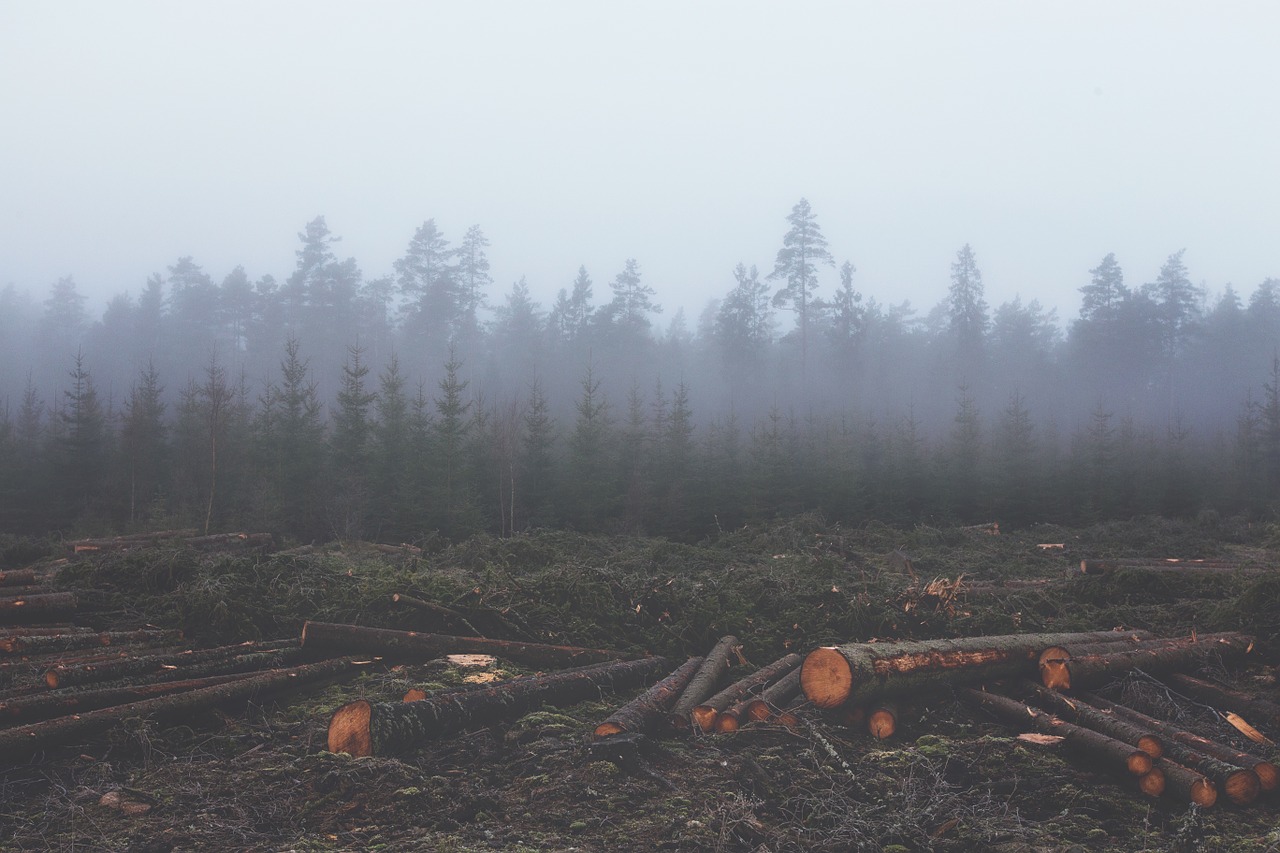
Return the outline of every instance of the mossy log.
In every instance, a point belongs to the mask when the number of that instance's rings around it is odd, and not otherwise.
[[[782,678],[770,685],[758,696],[747,699],[740,714],[738,719],[757,722],[766,722],[777,716],[800,692],[800,682],[801,670],[797,667]]]
[[[667,722],[669,712],[703,662],[704,657],[692,657],[668,676],[655,684],[615,712],[594,730],[595,737],[600,738],[627,732],[645,732],[658,727]]]
[[[1169,683],[1197,698],[1221,708],[1241,715],[1253,722],[1280,728],[1280,704],[1256,697],[1246,693],[1184,674],[1179,673],[1168,676]]]
[[[250,677],[243,673],[173,681],[91,689],[68,689],[12,698],[0,702],[0,725],[28,724],[61,716],[120,705],[165,695],[200,689]]]
[[[13,587],[28,586],[36,584],[36,574],[34,570],[30,569],[19,569],[17,570],[0,571],[0,587]]]
[[[1194,639],[1172,640],[1162,644],[1075,657],[1058,661],[1046,661],[1040,668],[1041,681],[1048,688],[1059,690],[1081,689],[1098,685],[1136,669],[1155,674],[1192,666],[1212,653],[1227,658],[1241,657],[1253,648],[1254,638],[1241,634],[1217,634]]]
[[[374,662],[343,657],[286,669],[279,669],[200,689],[147,699],[0,731],[0,762],[14,762],[54,745],[84,741],[109,729],[126,719],[144,717],[163,720],[184,717],[222,705],[243,703],[259,697],[328,680],[350,677]]]
[[[129,631],[64,634],[44,636],[34,635],[16,636],[10,635],[0,642],[0,650],[12,654],[39,654],[92,648],[98,646],[111,646],[131,644],[155,644],[175,642],[182,639],[182,632],[177,630],[148,628]]]
[[[1090,703],[1121,718],[1160,733],[1164,737],[1168,758],[1207,775],[1217,783],[1232,802],[1243,804],[1251,802],[1264,790],[1275,790],[1280,779],[1275,764],[1263,758],[1238,750],[1172,724],[1149,716],[1129,707],[1090,694],[1087,699]]]
[[[75,594],[70,592],[54,593],[0,598],[0,623],[6,624],[49,621],[75,616],[78,606],[78,600]]]
[[[892,737],[898,730],[900,712],[896,703],[890,701],[873,704],[867,715],[867,728],[869,733],[877,739],[883,740]]]
[[[670,712],[670,723],[673,728],[681,731],[690,729],[692,725],[691,713],[695,707],[714,694],[721,680],[732,664],[734,658],[740,655],[740,642],[736,636],[727,635],[722,637],[705,657],[702,664],[695,673]]]
[[[1047,660],[1066,659],[1074,655],[1094,653],[1098,651],[1119,650],[1128,647],[1134,647],[1151,640],[1158,639],[1146,631],[1137,630],[1125,632],[1113,639],[1107,639],[1062,645],[1053,645],[1043,649],[1038,657],[1038,661],[1042,664]]]
[[[61,664],[49,668],[45,673],[45,680],[51,690],[173,670],[190,671],[192,667],[213,662],[226,661],[262,653],[277,652],[300,648],[297,639],[265,642],[248,642],[235,645],[196,650],[188,650],[171,654],[141,655],[103,663]],[[264,661],[274,665],[275,658],[257,658],[256,661]]]
[[[766,686],[800,666],[803,661],[803,655],[792,653],[781,658],[732,684],[694,707],[691,712],[692,721],[704,733],[715,731],[727,732],[736,731],[740,722],[737,717],[725,716],[724,725],[718,725],[721,713],[740,701],[762,690]]]
[[[1053,646],[1046,649],[1038,656],[1042,683],[1054,689],[1067,689],[1064,685],[1070,684],[1069,661],[1079,658],[1102,657],[1133,652],[1151,652],[1165,649],[1184,648],[1200,643],[1210,643],[1222,640],[1228,643],[1234,642],[1243,635],[1232,632],[1200,635],[1195,637],[1153,638],[1147,636],[1119,642],[1102,642]]]
[[[1062,737],[1066,745],[1083,756],[1107,768],[1139,777],[1149,772],[1154,765],[1152,757],[1143,750],[1090,729],[1067,722],[1052,714],[1031,707],[1022,702],[999,695],[970,688],[963,688],[956,692],[961,698],[987,710],[1004,722],[1019,728],[1031,728],[1040,733]]]
[[[1239,561],[1216,559],[1205,559],[1116,558],[1112,559],[1083,559],[1080,564],[1081,572],[1085,574],[1104,574],[1127,569],[1139,569],[1166,568],[1181,571],[1196,569],[1234,570],[1240,567]]]
[[[483,633],[478,630],[461,614],[450,608],[401,593],[393,593],[392,598],[393,603],[406,605],[420,611],[430,614],[441,621],[450,631],[464,631],[468,636],[483,637]]]
[[[514,641],[402,631],[320,622],[306,622],[302,631],[302,647],[309,651],[317,650],[344,653],[359,652],[406,660],[426,660],[450,653],[487,654],[530,666],[551,668],[590,664],[625,658],[627,654],[617,651]]]
[[[985,636],[968,638],[886,643],[856,643],[816,649],[807,656],[802,666],[801,683],[804,695],[819,708],[833,708],[848,701],[865,702],[884,696],[990,679],[1034,674],[1038,654],[1048,646],[1095,641],[1129,633],[1129,632],[1049,633]]]
[[[653,657],[624,661],[616,661],[546,674],[534,678],[500,682],[482,689],[455,692],[411,702],[380,703],[358,700],[342,706],[331,717],[328,733],[328,749],[333,752],[346,752],[356,757],[397,755],[433,739],[444,737],[471,726],[490,724],[519,717],[543,704],[566,705],[597,697],[605,690],[630,688],[655,678],[669,666],[665,658]]]
[[[1094,730],[1143,750],[1154,758],[1160,758],[1164,753],[1162,737],[1151,727],[1137,725],[1096,708],[1079,698],[1070,698],[1037,684],[1027,682],[1037,703],[1066,720]]]

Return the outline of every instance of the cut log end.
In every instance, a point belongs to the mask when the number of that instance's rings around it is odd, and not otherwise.
[[[335,711],[331,719],[328,732],[328,750],[335,753],[345,752],[354,757],[366,757],[372,755],[372,739],[371,728],[372,704],[366,700],[356,700],[341,707]]]
[[[1154,768],[1146,774],[1140,777],[1138,781],[1140,791],[1145,794],[1152,797],[1159,797],[1164,794],[1166,787],[1166,778],[1164,772],[1159,768]]]
[[[801,684],[803,693],[815,706],[825,709],[834,708],[844,703],[851,693],[853,682],[853,672],[849,663],[836,647],[820,647],[809,654],[802,665]]]
[[[768,703],[761,699],[754,699],[745,706],[744,710],[744,714],[748,721],[759,722],[768,722],[773,715]]]
[[[1268,792],[1275,790],[1280,783],[1280,775],[1275,764],[1267,761],[1263,761],[1254,765],[1252,769],[1259,779],[1261,790]]]
[[[1204,777],[1195,781],[1192,785],[1190,791],[1190,798],[1192,802],[1206,808],[1212,807],[1216,804],[1218,796],[1218,792],[1214,784],[1209,780]]]
[[[1071,683],[1069,667],[1066,660],[1060,658],[1043,660],[1040,664],[1041,680],[1045,687],[1052,690],[1065,691],[1070,690]]]
[[[403,701],[406,702],[420,701],[427,698],[427,692],[418,688],[413,688],[404,693]]]
[[[717,733],[732,733],[739,729],[741,722],[736,714],[729,712],[720,712],[715,719],[714,728]]]
[[[1129,771],[1132,775],[1141,777],[1151,772],[1153,768],[1153,761],[1151,756],[1145,752],[1138,750],[1128,755],[1126,763]]]
[[[1231,802],[1241,805],[1248,805],[1258,798],[1261,788],[1259,778],[1253,770],[1240,769],[1227,775],[1223,782],[1223,791]]]
[[[60,680],[59,674],[56,668],[45,671],[44,678],[47,685],[50,689],[58,689]]]
[[[1145,752],[1154,759],[1162,757],[1164,753],[1163,744],[1160,738],[1156,736],[1147,734],[1139,738],[1137,744],[1138,748]]]
[[[597,738],[602,738],[609,737],[623,733],[625,731],[621,726],[616,723],[610,722],[605,722],[596,727],[593,734]]]
[[[892,708],[880,707],[872,711],[868,718],[868,729],[871,735],[880,740],[888,739],[896,733],[896,713]]]
[[[708,734],[716,730],[716,723],[719,712],[714,708],[704,705],[694,707],[691,713],[693,723],[703,734]]]

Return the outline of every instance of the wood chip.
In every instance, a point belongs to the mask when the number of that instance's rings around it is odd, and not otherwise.
[[[1049,746],[1055,746],[1066,739],[1061,736],[1036,733],[1022,733],[1017,736],[1018,740],[1038,745]]]
[[[1225,712],[1226,721],[1251,740],[1258,743],[1274,746],[1274,743],[1240,716],[1232,712]]]

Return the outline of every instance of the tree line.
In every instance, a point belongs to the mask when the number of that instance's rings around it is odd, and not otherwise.
[[[1211,300],[1175,251],[1150,282],[1131,287],[1113,254],[1082,275],[1080,316],[1065,327],[1036,300],[987,305],[977,255],[967,244],[957,252],[945,298],[927,314],[862,297],[852,261],[837,262],[811,208],[803,199],[793,208],[770,271],[740,263],[727,275],[726,290],[691,323],[679,311],[661,328],[656,293],[634,258],[608,283],[610,298],[597,304],[593,277],[582,267],[545,310],[522,279],[494,306],[485,234],[474,225],[454,247],[430,219],[418,229],[392,275],[367,281],[320,216],[300,233],[295,270],[282,282],[233,269],[219,284],[189,257],[147,280],[137,298],[120,293],[92,323],[73,279],[60,279],[40,304],[10,285],[0,292],[0,530],[15,532],[121,529],[164,524],[265,527],[306,540],[350,535],[407,540],[554,525],[692,536],[760,517],[816,509],[842,519],[1077,522],[1147,513],[1267,513],[1280,492],[1280,281],[1267,278],[1245,300],[1229,286]]]

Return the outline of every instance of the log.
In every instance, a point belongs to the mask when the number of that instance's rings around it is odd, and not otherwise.
[[[874,705],[867,716],[867,725],[869,733],[874,737],[881,740],[887,739],[896,733],[898,726],[899,711],[895,702],[882,702]]]
[[[42,693],[0,701],[0,724],[7,725],[32,723],[61,716],[125,704],[145,699],[217,685],[250,677],[242,673],[201,678],[85,690],[72,689]]]
[[[1167,779],[1164,770],[1159,766],[1154,766],[1151,771],[1138,778],[1139,790],[1146,795],[1157,798],[1163,795],[1167,786]]]
[[[343,653],[359,652],[406,660],[427,660],[450,653],[488,654],[534,667],[551,668],[596,663],[625,658],[627,654],[616,651],[536,643],[400,631],[321,622],[305,622],[302,632],[302,647],[307,650],[328,650]]]
[[[380,543],[368,543],[372,548],[380,553],[395,556],[411,556],[418,557],[423,554],[422,548],[405,543],[397,545]]]
[[[0,642],[0,650],[13,654],[37,654],[51,652],[68,651],[103,646],[137,643],[148,643],[155,644],[178,641],[182,638],[182,631],[165,629],[140,629],[132,631],[124,631],[42,636],[35,635],[21,636],[12,636]]]
[[[0,651],[11,651],[3,645],[10,639],[33,637],[67,636],[99,633],[92,628],[83,626],[62,625],[56,626],[38,625],[40,626],[8,626],[0,631]]]
[[[1046,683],[1057,683],[1068,677],[1065,668],[1066,662],[1074,658],[1170,647],[1180,647],[1196,642],[1236,637],[1236,634],[1208,634],[1197,637],[1154,638],[1145,632],[1136,632],[1134,637],[1115,642],[1099,642],[1051,646],[1040,653],[1039,660],[1042,680]]]
[[[597,697],[605,689],[624,689],[645,683],[665,670],[669,664],[664,658],[653,657],[624,661],[617,661],[547,674],[534,679],[519,679],[486,687],[412,702],[376,703],[361,699],[342,706],[331,717],[328,732],[328,749],[333,752],[345,752],[355,757],[395,755],[433,739],[448,736],[469,726],[489,724],[522,716],[542,704],[566,705]]]
[[[1032,708],[1021,702],[1002,696],[969,688],[962,688],[956,692],[961,698],[985,709],[1003,721],[1019,728],[1031,728],[1041,733],[1062,737],[1065,743],[1081,754],[1109,768],[1139,777],[1149,772],[1154,765],[1151,756],[1142,750],[1084,727],[1069,723],[1049,713]]]
[[[690,713],[694,723],[704,733],[715,731],[728,732],[737,731],[739,718],[726,716],[723,726],[718,725],[720,714],[736,703],[760,691],[766,686],[800,666],[804,657],[793,652],[749,675],[695,706]]]
[[[1242,569],[1239,561],[1221,560],[1199,560],[1144,558],[1120,558],[1105,560],[1089,559],[1081,560],[1081,573],[1093,575],[1108,574],[1116,571],[1136,569],[1145,570],[1171,569],[1181,571],[1200,569],[1214,571],[1234,571]],[[1250,572],[1264,571],[1260,569],[1245,569]]]
[[[1153,758],[1160,758],[1163,754],[1163,740],[1156,731],[1149,727],[1135,725],[1090,705],[1078,698],[1070,698],[1040,685],[1028,682],[1036,702],[1065,720],[1084,726],[1141,749]]]
[[[271,533],[229,533],[185,538],[182,542],[184,547],[200,550],[236,550],[257,547],[268,547],[274,542]]]
[[[1215,806],[1219,795],[1217,787],[1207,776],[1164,758],[1156,760],[1156,768],[1164,774],[1166,792],[1179,801],[1198,805],[1204,808],[1209,808]]]
[[[30,569],[21,569],[17,570],[0,571],[0,587],[28,586],[36,584],[36,574],[34,570]]]
[[[189,670],[191,666],[245,657],[255,653],[276,652],[300,648],[297,640],[248,642],[235,645],[157,655],[142,655],[104,663],[70,664],[58,664],[48,669],[43,676],[50,689],[57,689],[177,669]]]
[[[684,691],[692,677],[704,661],[704,657],[692,657],[668,676],[616,711],[593,731],[596,739],[627,732],[641,733],[655,729],[667,721],[670,710]]]
[[[1169,746],[1169,757],[1177,762],[1213,778],[1233,802],[1242,803],[1252,802],[1262,790],[1275,790],[1280,779],[1276,765],[1267,760],[1202,736],[1165,721],[1159,720],[1123,705],[1090,694],[1088,701],[1096,706],[1141,726],[1147,727],[1161,734]]]
[[[461,614],[447,607],[400,593],[394,593],[392,597],[393,603],[403,604],[428,613],[442,620],[446,626],[452,626],[449,630],[456,630],[460,629],[475,637],[485,636],[478,630]]]
[[[1147,631],[1131,631],[1113,640],[1102,640],[1064,645],[1052,645],[1042,650],[1038,657],[1038,662],[1042,665],[1049,660],[1064,660],[1076,655],[1095,653],[1101,651],[1110,651],[1132,646],[1136,647],[1145,642],[1157,639]]]
[[[4,598],[0,598],[0,622],[7,623],[50,621],[74,616],[77,609],[77,598],[74,593],[63,592],[47,594]]]
[[[1054,666],[1055,661],[1048,661],[1041,668],[1041,681],[1046,687],[1059,690],[1079,689],[1098,685],[1136,669],[1154,674],[1192,666],[1214,653],[1227,657],[1239,657],[1250,651],[1254,644],[1253,637],[1241,634],[1219,634],[1196,639],[1169,641],[1161,646],[1132,649],[1114,652],[1073,657]]]
[[[832,708],[849,701],[866,702],[884,695],[899,694],[942,685],[980,681],[985,679],[1033,674],[1039,652],[1048,646],[1093,641],[1127,633],[1106,631],[1079,633],[1048,633],[975,637],[960,639],[886,643],[880,644],[856,643],[816,649],[807,656],[802,667],[801,682],[804,695],[819,708]]]
[[[274,670],[238,680],[181,693],[147,699],[0,731],[0,762],[11,762],[31,756],[48,747],[71,742],[82,742],[109,729],[124,720],[136,717],[147,717],[161,720],[184,717],[222,705],[247,702],[255,698],[328,680],[352,676],[375,662],[343,657],[291,668]]]
[[[736,636],[728,635],[722,637],[710,651],[670,712],[670,724],[676,730],[688,730],[692,724],[691,714],[694,708],[714,693],[720,681],[731,665],[733,657],[740,656],[740,642]]]
[[[766,722],[772,719],[800,693],[800,668],[796,668],[767,688],[758,696],[747,700],[738,719],[758,722]]]
[[[1212,683],[1184,674],[1179,673],[1168,676],[1167,680],[1180,689],[1208,703],[1250,718],[1265,725],[1280,728],[1280,704],[1256,697],[1243,692]]]

